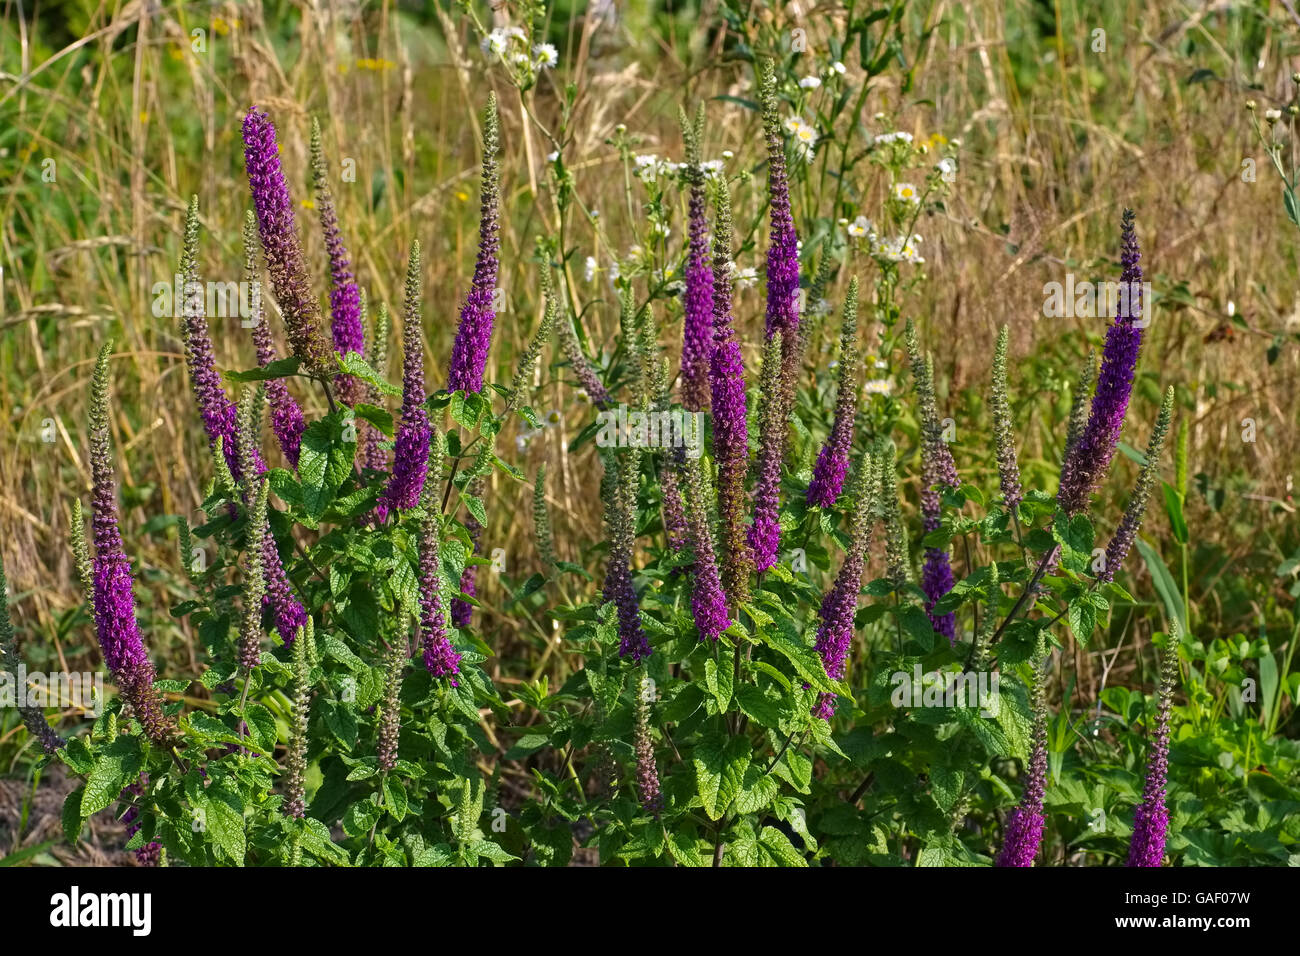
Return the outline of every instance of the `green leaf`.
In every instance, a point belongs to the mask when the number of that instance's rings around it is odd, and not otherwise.
[[[243,814],[234,804],[234,797],[221,794],[215,794],[205,801],[206,828],[217,848],[235,864],[242,865],[245,859],[246,845]]]
[[[783,832],[771,826],[764,826],[759,835],[759,844],[780,865],[795,867],[807,867],[807,861],[791,843]]]
[[[1187,623],[1185,619],[1183,599],[1180,590],[1160,555],[1142,539],[1138,538],[1135,543],[1150,573],[1156,590],[1163,602],[1168,616],[1177,619],[1181,626],[1183,635],[1188,635]]]
[[[269,709],[260,704],[255,703],[247,706],[244,717],[250,739],[258,750],[269,754],[273,749],[277,740],[277,731],[275,719]]]
[[[497,844],[487,840],[481,840],[472,842],[468,847],[469,851],[479,857],[487,859],[497,863],[507,863],[520,859]]]
[[[764,773],[763,768],[755,764],[750,764],[745,771],[741,788],[735,799],[736,813],[749,814],[760,812],[770,806],[779,795],[779,786],[772,776]]]
[[[779,631],[771,631],[764,634],[765,641],[771,648],[784,656],[794,667],[802,679],[821,691],[844,696],[851,696],[842,685],[831,680],[826,674],[823,664],[813,649],[803,644],[798,644]]]
[[[62,807],[62,826],[65,837],[69,843],[75,845],[78,841],[85,819],[81,814],[81,808],[82,796],[85,790],[84,785],[74,790],[66,797]]]
[[[742,684],[735,692],[735,697],[740,710],[762,727],[775,729],[779,726],[783,709],[780,703],[764,694],[762,690],[753,684]]]
[[[750,759],[751,748],[748,739],[741,737],[727,739],[725,746],[718,747],[715,739],[704,739],[695,749],[693,761],[697,779],[697,791],[710,818],[715,820],[720,819],[740,790]]]
[[[1167,513],[1170,519],[1171,529],[1176,540],[1181,544],[1188,544],[1188,530],[1184,515],[1182,497],[1168,482],[1161,481]]]
[[[366,403],[358,403],[354,409],[355,417],[367,421],[385,436],[391,439],[394,435],[394,420],[392,414],[380,407]]]
[[[368,364],[360,354],[354,352],[350,352],[338,358],[339,367],[343,372],[354,376],[377,388],[381,393],[392,396],[402,396],[401,388],[387,382]]]
[[[307,426],[302,438],[298,472],[302,483],[303,505],[310,517],[319,518],[333,501],[341,485],[352,472],[356,441],[344,441],[341,412],[337,412]]]
[[[705,681],[706,685],[716,701],[720,712],[726,712],[731,699],[733,682],[733,675],[731,667],[725,665],[720,668],[712,658],[705,661]]]
[[[295,355],[270,362],[265,366],[244,371],[227,371],[224,376],[232,382],[241,383],[263,381],[288,377],[298,374],[301,364],[301,359]]]
[[[469,512],[481,526],[487,526],[487,518],[485,508],[482,499],[476,496],[461,492],[461,499]]]
[[[409,808],[409,801],[403,784],[398,780],[390,776],[384,780],[383,789],[386,810],[398,821],[402,820],[406,815]]]
[[[1082,599],[1077,599],[1070,604],[1068,613],[1069,625],[1077,641],[1081,644],[1087,644],[1096,624],[1096,610],[1091,603]]]
[[[83,820],[104,809],[117,799],[124,787],[135,781],[140,772],[141,758],[138,742],[132,737],[122,736],[106,748],[97,759],[87,781],[79,809]]]

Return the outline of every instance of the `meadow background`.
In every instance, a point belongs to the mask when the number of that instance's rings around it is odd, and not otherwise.
[[[554,3],[548,29],[560,63],[523,96],[484,60],[472,21],[491,27],[492,8],[441,3],[79,3],[5,4],[0,17],[0,537],[20,643],[30,669],[94,669],[100,664],[67,544],[71,501],[89,489],[86,424],[89,379],[99,345],[113,337],[114,444],[145,634],[166,677],[197,673],[197,637],[165,611],[188,595],[171,515],[194,517],[212,473],[211,457],[192,403],[177,323],[154,317],[152,287],[175,273],[187,197],[198,194],[206,230],[200,268],[205,279],[239,281],[239,229],[249,201],[238,126],[250,104],[271,112],[296,200],[310,197],[310,120],[320,120],[328,155],[355,160],[356,182],[333,181],[341,222],[369,302],[398,303],[407,249],[414,238],[424,246],[425,335],[431,388],[442,387],[459,305],[472,273],[478,216],[479,120],[488,88],[497,89],[503,118],[502,308],[486,378],[506,382],[541,313],[532,242],[557,221],[547,143],[522,110],[554,127],[573,84],[566,162],[583,209],[565,239],[587,352],[603,367],[613,354],[619,315],[606,270],[645,236],[645,216],[615,138],[636,139],[633,151],[682,160],[678,106],[706,100],[705,158],[734,154],[727,168],[757,175],[735,192],[739,265],[761,268],[765,248],[761,133],[750,52],[779,52],[794,28],[807,31],[809,74],[830,62],[829,40],[873,6],[836,3]],[[1044,283],[1116,278],[1120,211],[1133,207],[1155,304],[1125,438],[1146,434],[1165,385],[1175,385],[1178,419],[1187,422],[1186,542],[1156,497],[1142,532],[1157,560],[1133,555],[1119,578],[1133,595],[1087,648],[1068,642],[1072,665],[1050,695],[1062,735],[1105,730],[1104,717],[1131,718],[1156,677],[1149,639],[1173,603],[1184,603],[1206,699],[1178,698],[1197,733],[1181,754],[1195,783],[1246,798],[1250,829],[1282,833],[1285,806],[1263,778],[1297,779],[1295,643],[1300,541],[1293,485],[1300,456],[1300,325],[1295,228],[1246,103],[1283,111],[1296,100],[1300,21],[1289,3],[966,2],[905,2],[888,69],[840,111],[827,149],[850,156],[870,134],[894,128],[957,156],[958,175],[944,203],[921,216],[925,280],[905,285],[899,303],[934,353],[942,413],[956,422],[955,458],[962,474],[991,485],[987,381],[997,327],[1011,324],[1011,390],[1027,484],[1054,490],[1074,370],[1105,333],[1105,319],[1044,317]],[[546,350],[533,405],[548,421],[540,432],[506,436],[504,456],[531,477],[545,461],[559,557],[598,572],[603,534],[592,450],[568,447],[593,416],[558,348]],[[507,590],[539,568],[530,520],[532,487],[493,473],[484,550],[501,549],[504,572],[480,574],[481,634],[497,653],[487,666],[508,701],[511,685],[546,675],[559,687],[574,667],[548,623],[504,609]],[[38,862],[75,858],[57,845],[59,794],[43,801],[30,768],[36,756],[12,710],[0,714],[0,854],[26,846]],[[835,232],[889,189],[878,168],[864,164],[844,183],[813,176],[794,195],[796,221],[805,240]],[[249,333],[234,318],[213,323],[218,365],[235,370],[255,365]],[[741,293],[736,316],[748,368],[756,368],[763,299],[756,287]],[[1137,466],[1119,457],[1097,511],[1118,516]],[[325,253],[308,203],[298,219],[323,297]],[[827,297],[838,304],[852,272],[871,282],[870,259],[849,255]],[[112,833],[103,849],[84,841],[75,859],[117,859]],[[1293,117],[1283,112],[1281,163],[1293,168]],[[661,317],[666,342],[680,342],[680,306]],[[1262,707],[1243,707],[1242,681],[1255,681]],[[836,330],[826,322],[812,354],[828,354]],[[862,71],[857,49],[839,53],[850,73]],[[1207,836],[1202,861],[1226,850]]]

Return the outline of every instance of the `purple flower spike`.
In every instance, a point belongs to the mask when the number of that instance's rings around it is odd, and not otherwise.
[[[497,158],[500,132],[496,98],[494,93],[489,95],[484,126],[484,148],[481,185],[481,213],[478,250],[474,278],[460,315],[460,323],[453,346],[449,374],[448,390],[455,391],[480,392],[494,325],[493,299],[498,273],[499,228],[498,215],[499,189],[499,170]]]
[[[1122,270],[1118,308],[1114,319],[1107,332],[1097,384],[1087,422],[1063,464],[1058,496],[1060,506],[1069,516],[1086,511],[1091,496],[1106,474],[1113,459],[1129,402],[1143,335],[1140,252],[1135,234],[1133,211],[1125,210],[1122,221]]]
[[[1178,678],[1177,648],[1180,637],[1180,629],[1177,619],[1172,619],[1168,645],[1165,651],[1159,701],[1155,726],[1152,736],[1142,803],[1135,810],[1134,827],[1127,864],[1131,867],[1158,867],[1162,865],[1166,846],[1169,812],[1165,803],[1167,782],[1172,697]]]
[[[364,354],[364,333],[362,325],[360,293],[352,271],[349,254],[341,236],[327,173],[319,124],[313,119],[311,147],[315,199],[330,265],[331,285],[330,292],[332,337],[335,351],[341,356],[351,353]],[[335,379],[340,398],[346,405],[353,406],[365,396],[363,384],[353,375],[338,375]]]
[[[439,570],[439,506],[432,493],[432,484],[426,484],[423,496],[424,516],[420,524],[418,541],[419,561],[420,628],[425,668],[436,678],[446,678],[451,686],[456,686],[461,655],[453,647],[447,634],[446,619],[442,598],[441,576]],[[443,438],[435,434],[431,451],[430,469],[435,478],[441,474],[443,457]]]
[[[692,569],[692,588],[691,603],[693,615],[701,640],[716,640],[731,624],[725,595],[722,588],[706,502],[706,493],[699,459],[686,459],[684,455],[681,463],[687,500],[689,540],[695,559]]]
[[[834,421],[829,435],[819,454],[807,493],[808,504],[823,508],[831,508],[840,495],[849,467],[849,457],[853,439],[854,421],[858,408],[856,324],[858,301],[858,282],[854,276],[847,291],[839,355],[839,373]]]
[[[1045,822],[1043,811],[1046,784],[1047,764],[1046,700],[1045,695],[1046,673],[1049,660],[1045,647],[1040,643],[1035,669],[1033,690],[1033,743],[1024,792],[1020,803],[1007,817],[1003,844],[993,863],[999,867],[1032,867],[1040,845]]]
[[[90,420],[90,456],[93,482],[92,501],[92,522],[95,553],[92,569],[94,612],[97,636],[106,664],[146,734],[157,743],[168,743],[175,734],[171,721],[163,712],[161,698],[154,686],[155,669],[146,652],[136,619],[130,562],[126,555],[118,522],[115,482],[111,455],[108,409],[108,379],[111,342],[100,350],[93,378]]]
[[[408,264],[403,336],[404,350],[403,373],[403,397],[401,416],[396,435],[393,470],[384,496],[384,503],[389,510],[415,508],[426,480],[431,434],[431,429],[425,407],[424,360],[420,332],[420,248],[417,240],[413,245]]]
[[[755,467],[755,479],[753,495],[753,519],[748,534],[754,569],[760,574],[774,566],[778,558],[780,537],[779,510],[779,488],[788,418],[782,402],[781,375],[781,354],[784,337],[779,330],[764,344],[760,385],[759,446]]]
[[[961,487],[952,455],[944,438],[938,415],[932,363],[928,356],[922,358],[913,324],[909,320],[905,329],[906,342],[919,408],[922,433],[922,488],[920,496],[924,534],[936,530],[941,524],[941,489]],[[956,642],[955,615],[951,613],[939,615],[932,612],[936,602],[952,588],[953,580],[948,552],[942,549],[926,549],[922,578],[922,588],[926,595],[926,611],[935,630],[946,637],[952,645]]]
[[[765,59],[761,65],[760,88],[764,129],[768,154],[768,178],[770,226],[766,282],[766,336],[770,339],[777,331],[783,335],[783,358],[785,375],[791,378],[794,370],[787,365],[797,350],[799,322],[798,302],[799,286],[799,263],[798,240],[792,214],[784,144],[776,96],[776,80],[773,62]]]
[[[299,629],[305,625],[308,617],[307,611],[294,595],[280,556],[276,541],[268,526],[262,541],[262,551],[263,571],[266,589],[263,598],[263,606],[272,613],[277,628],[284,643],[288,645],[294,641]]]
[[[222,440],[224,456],[232,476],[238,481],[242,477],[236,449],[236,408],[225,392],[216,369],[213,348],[205,313],[205,293],[198,275],[197,261],[199,224],[197,196],[191,198],[186,217],[183,253],[180,267],[183,283],[181,310],[181,325],[192,387],[210,447],[215,449],[218,438]]]
[[[267,115],[253,107],[242,122],[246,168],[268,271],[275,296],[280,306],[294,354],[301,358],[306,368],[318,377],[332,376],[336,365],[320,329],[320,307],[313,293],[298,234],[292,201],[280,162],[275,128]]]
[[[300,455],[301,438],[306,426],[301,408],[291,394],[284,379],[270,379],[265,382],[271,413],[272,429],[287,461],[296,470]],[[255,314],[251,316],[253,338],[259,365],[266,368],[276,357],[269,327],[258,294]],[[244,279],[249,283],[258,283],[257,250],[258,245],[256,219],[251,209],[245,216],[244,237],[245,265]]]
[[[634,662],[639,662],[649,657],[653,651],[639,619],[639,604],[634,589],[630,567],[626,556],[621,553],[615,554],[611,553],[603,589],[603,601],[615,603],[618,613],[620,640],[619,657],[631,657]]]
[[[733,325],[732,308],[732,223],[729,194],[724,182],[718,187],[713,263],[713,321],[714,345],[710,361],[710,381],[713,418],[713,455],[717,470],[717,492],[723,554],[722,581],[732,603],[737,606],[748,600],[747,590],[750,556],[744,526],[745,482],[749,457],[745,377],[742,356]]]
[[[854,491],[856,497],[851,527],[849,548],[832,588],[824,597],[819,613],[820,623],[817,634],[816,649],[822,659],[826,675],[834,680],[843,680],[854,633],[854,620],[876,504],[875,500],[876,478],[881,461],[878,450],[875,455],[864,457]],[[814,716],[827,720],[833,715],[835,696],[824,691],[819,695],[812,712]]]
[[[452,600],[451,615],[453,624],[459,628],[468,628],[471,622],[474,605],[467,601],[457,598]],[[458,585],[460,593],[476,597],[476,581],[478,565],[466,563]],[[481,541],[482,527],[473,515],[469,515],[465,524],[472,541],[472,557],[481,554]],[[481,495],[481,486],[477,482],[471,485],[470,493],[475,496]]]
[[[702,103],[693,126],[688,126],[684,112],[681,118],[686,141],[688,179],[690,183],[689,210],[689,239],[685,278],[683,340],[681,366],[681,398],[683,407],[690,411],[699,411],[708,407],[710,395],[709,371],[713,347],[713,272],[710,264],[706,212],[705,175],[700,162],[700,146],[704,117]]]

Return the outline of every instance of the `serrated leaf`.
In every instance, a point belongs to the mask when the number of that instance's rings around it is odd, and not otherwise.
[[[389,776],[384,781],[383,788],[385,808],[389,814],[399,821],[405,817],[409,808],[409,802],[405,788],[399,780]]]
[[[759,842],[761,846],[779,865],[795,867],[808,867],[807,861],[791,843],[788,838],[783,832],[772,826],[764,826],[759,835]]]
[[[85,819],[81,813],[82,796],[85,790],[85,785],[76,788],[65,798],[62,808],[62,826],[65,837],[69,843],[75,845],[78,841]]]
[[[138,777],[141,764],[141,756],[138,743],[132,737],[122,736],[107,747],[96,760],[87,780],[79,809],[83,820],[104,809],[117,799],[124,788]]]
[[[349,352],[338,358],[338,364],[341,371],[359,378],[378,389],[381,393],[393,396],[402,396],[402,389],[386,381],[367,363],[361,355],[355,352]]]
[[[724,746],[718,747],[715,740],[705,739],[695,749],[693,761],[697,779],[697,791],[700,796],[707,814],[712,820],[720,819],[739,791],[750,759],[750,745],[747,739],[737,737],[728,739]]]

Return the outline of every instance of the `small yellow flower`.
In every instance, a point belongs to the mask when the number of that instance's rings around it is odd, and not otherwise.
[[[302,199],[301,204],[304,209],[316,209],[315,204],[313,200],[309,199]]]
[[[469,199],[469,195],[467,191],[463,190],[459,190],[453,195],[459,200],[463,202],[467,201]]]
[[[169,51],[170,58],[177,61],[183,60],[185,55],[179,47],[172,47]]]
[[[929,140],[930,147],[937,149],[947,144],[949,140],[941,134],[936,132],[930,135]]]
[[[230,25],[225,19],[219,16],[215,16],[212,21],[212,29],[220,36],[226,36],[230,31]]]
[[[142,124],[147,124],[149,121],[150,115],[148,111],[142,110],[139,114],[139,122]]]

